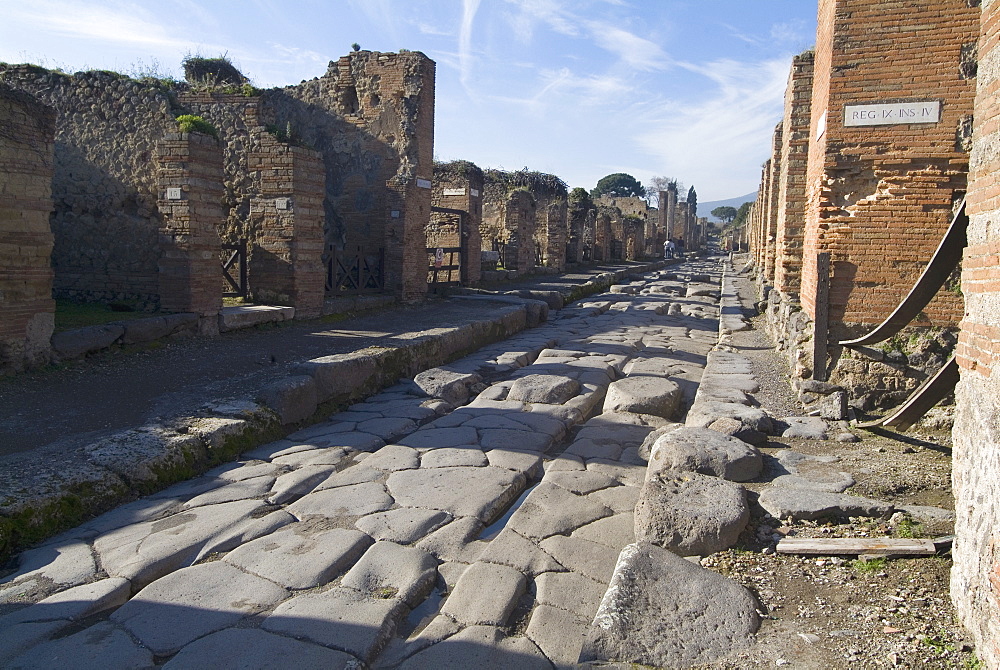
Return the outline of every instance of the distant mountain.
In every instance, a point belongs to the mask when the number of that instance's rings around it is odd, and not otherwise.
[[[717,223],[721,221],[709,213],[714,209],[721,206],[729,206],[738,209],[744,202],[753,201],[757,198],[757,192],[752,192],[744,196],[722,200],[706,202],[698,202],[697,208],[699,216],[708,217],[710,221]]]

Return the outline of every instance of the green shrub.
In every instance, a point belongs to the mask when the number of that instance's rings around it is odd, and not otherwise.
[[[209,122],[200,116],[186,114],[178,116],[177,119],[179,130],[184,133],[197,132],[211,136],[217,139],[219,138],[217,129]]]

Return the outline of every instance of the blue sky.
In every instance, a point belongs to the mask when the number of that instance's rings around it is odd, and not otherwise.
[[[160,71],[180,77],[180,61],[187,52],[212,57],[224,52],[260,87],[290,84],[324,74],[327,63],[349,52],[352,42],[374,51],[420,50],[437,62],[435,156],[441,160],[468,159],[484,167],[538,170],[557,174],[572,186],[593,187],[602,175],[626,171],[644,183],[653,175],[670,176],[695,187],[702,202],[739,196],[757,189],[761,163],[768,158],[771,131],[781,117],[783,92],[792,56],[814,44],[816,3],[809,0],[157,0],[0,0],[0,62],[33,62],[70,71],[89,69],[127,70],[158,63]]]

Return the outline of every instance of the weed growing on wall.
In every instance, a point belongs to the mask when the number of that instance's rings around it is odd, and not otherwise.
[[[209,122],[200,116],[186,114],[178,116],[177,119],[179,130],[184,133],[197,132],[211,136],[217,139],[219,138],[217,129]]]

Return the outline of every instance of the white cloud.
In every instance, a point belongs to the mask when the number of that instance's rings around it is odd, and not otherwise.
[[[670,66],[670,59],[660,46],[651,41],[606,22],[594,21],[588,21],[586,24],[595,43],[600,47],[616,55],[625,63],[637,69],[646,71],[664,69]]]
[[[460,81],[465,89],[469,91],[469,83],[474,65],[474,58],[472,50],[472,31],[476,15],[481,0],[462,0],[462,16],[459,37],[459,49]]]

